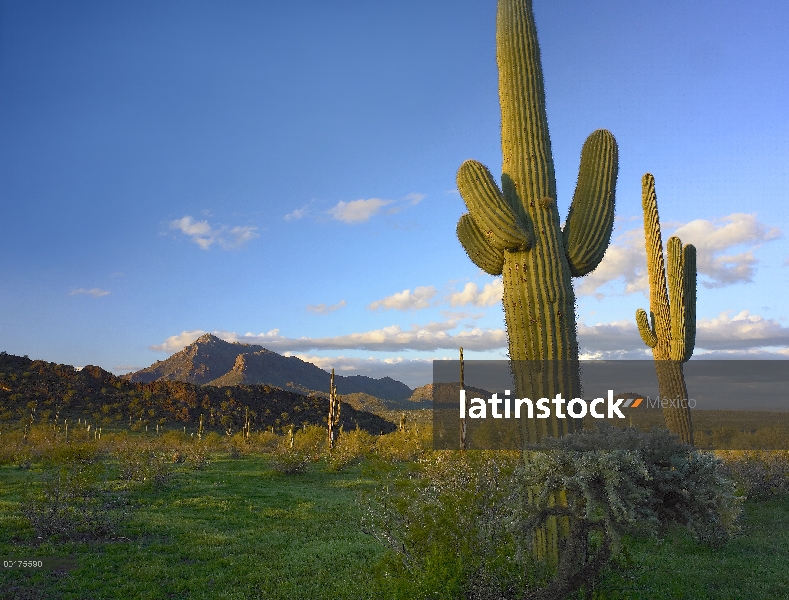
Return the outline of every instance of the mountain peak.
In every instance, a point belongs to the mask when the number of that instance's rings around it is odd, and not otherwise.
[[[215,386],[267,384],[285,389],[298,390],[305,389],[328,393],[330,386],[330,373],[296,357],[286,357],[261,346],[227,342],[207,332],[194,342],[169,358],[127,376],[131,382],[145,383],[157,380],[175,380],[201,385],[209,384]],[[412,390],[403,383],[387,377],[379,379],[359,375],[349,376],[336,376],[337,393],[346,394],[361,392],[386,400],[401,401],[410,398]]]
[[[214,335],[210,333],[205,333],[192,343],[194,344],[201,343],[205,344],[206,343],[211,343],[222,342],[223,340]]]

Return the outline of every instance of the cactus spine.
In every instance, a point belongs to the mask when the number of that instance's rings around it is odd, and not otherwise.
[[[337,394],[334,369],[332,369],[330,387],[328,425],[328,439],[329,449],[333,449],[333,445],[337,435],[336,427],[339,425],[340,419],[341,403]]]
[[[676,402],[663,409],[665,422],[668,429],[677,434],[683,442],[693,444],[693,435],[691,417],[682,365],[691,357],[695,343],[696,317],[696,249],[692,244],[683,245],[679,237],[671,237],[667,244],[668,271],[664,262],[662,241],[655,189],[655,178],[647,172],[642,179],[642,204],[644,216],[644,228],[650,291],[650,316],[642,308],[636,311],[636,320],[640,335],[647,346],[651,347],[656,364],[656,368],[661,398]]]
[[[610,131],[595,130],[583,145],[577,184],[565,227],[562,231],[556,200],[556,185],[545,106],[543,78],[531,0],[499,0],[497,16],[497,56],[501,113],[503,169],[501,191],[488,169],[476,160],[465,161],[457,173],[457,186],[469,211],[458,220],[457,235],[472,262],[491,275],[503,275],[505,320],[516,388],[520,397],[552,398],[561,392],[567,399],[581,396],[572,277],[580,277],[594,270],[604,256],[613,229],[615,189],[618,166],[618,147]],[[533,443],[548,434],[558,436],[576,429],[573,419],[551,419],[523,422],[525,443]]]

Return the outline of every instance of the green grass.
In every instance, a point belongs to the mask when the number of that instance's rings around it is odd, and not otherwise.
[[[697,543],[684,531],[676,530],[661,540],[633,542],[626,544],[631,564],[629,576],[609,574],[599,587],[599,600],[728,599],[789,599],[789,497],[783,499],[746,503],[739,534],[722,548],[712,549]]]
[[[0,556],[49,556],[74,554],[80,567],[65,576],[17,571],[0,573],[0,590],[16,586],[16,592],[0,597],[165,599],[178,598],[368,598],[374,565],[383,551],[376,542],[359,531],[358,489],[370,483],[362,479],[359,468],[340,473],[326,473],[321,465],[313,465],[305,475],[284,476],[267,469],[265,460],[254,458],[216,460],[206,471],[182,473],[169,488],[159,491],[139,489],[131,497],[133,511],[121,534],[125,539],[107,542],[44,544],[39,548],[31,547],[33,533],[14,512],[18,509],[23,487],[37,474],[1,466],[0,507]]]
[[[0,557],[76,556],[78,567],[67,573],[0,570],[0,598],[83,599],[172,599],[176,598],[355,599],[382,597],[385,591],[376,587],[374,572],[384,548],[360,531],[359,492],[375,483],[359,465],[338,473],[328,473],[323,462],[310,465],[307,474],[288,476],[270,470],[264,457],[252,456],[237,459],[217,458],[203,471],[181,471],[167,488],[134,487],[129,497],[131,513],[115,540],[35,544],[34,533],[19,513],[24,491],[40,479],[41,472],[0,465]],[[746,503],[741,534],[723,548],[712,550],[696,543],[680,530],[659,541],[627,542],[630,566],[622,575],[612,572],[598,585],[597,599],[741,598],[758,599],[789,598],[789,499]]]

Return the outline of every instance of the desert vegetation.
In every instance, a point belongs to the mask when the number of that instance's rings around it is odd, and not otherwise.
[[[100,438],[83,427],[68,434],[45,425],[7,429],[1,433],[0,553],[7,557],[72,557],[67,570],[6,569],[0,575],[4,598],[211,597],[216,585],[238,598],[583,598],[737,597],[770,598],[789,587],[782,561],[789,559],[789,540],[782,540],[777,524],[789,525],[789,455],[785,452],[699,452],[665,433],[609,428],[565,436],[524,462],[520,451],[432,451],[430,422],[412,419],[392,433],[377,436],[360,429],[341,432],[329,450],[326,426],[308,425],[279,434],[266,431],[229,435],[210,432],[200,437],[177,430],[154,432],[104,430]],[[558,569],[552,569],[533,552],[535,526],[551,519],[568,532]],[[708,564],[713,574],[682,580],[693,564]],[[730,579],[728,569],[739,569],[744,578]],[[563,493],[561,507],[550,499]]]

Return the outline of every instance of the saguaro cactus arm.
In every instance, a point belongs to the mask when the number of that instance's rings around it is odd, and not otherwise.
[[[504,254],[502,250],[498,250],[491,245],[475,223],[470,214],[466,213],[460,217],[457,227],[457,236],[472,262],[488,274],[496,276],[501,275],[504,261]]]
[[[683,247],[683,269],[685,292],[685,305],[684,309],[685,329],[685,343],[684,356],[681,360],[684,362],[690,359],[695,347],[696,327],[697,279],[696,252],[695,245],[688,244]]]
[[[636,320],[639,332],[644,343],[651,348],[654,348],[657,344],[657,337],[654,330],[654,314],[650,312],[651,320],[651,324],[646,312],[642,309],[637,309],[636,314]]]
[[[514,212],[504,198],[488,169],[478,161],[468,160],[462,164],[457,174],[457,183],[458,189],[465,202],[474,222],[493,248],[499,251],[508,250],[526,250],[530,245],[527,233],[517,219]]]
[[[578,180],[563,232],[564,243],[571,273],[575,277],[583,276],[594,270],[600,263],[609,244],[614,222],[615,190],[618,168],[618,147],[612,134],[606,130],[597,130],[588,137],[582,149]]]
[[[662,346],[661,341],[668,343],[670,332],[670,313],[660,224],[658,212],[654,177],[648,173],[642,177],[642,205],[644,217],[645,244],[650,292],[650,305],[652,316],[652,328],[659,342],[653,348],[660,346],[656,355],[657,360],[670,358]]]
[[[695,341],[695,300],[696,278],[695,247],[691,245],[683,246],[681,240],[675,236],[668,240],[667,246],[668,262],[668,280],[671,320],[670,359],[676,361],[685,362],[691,357]]]

